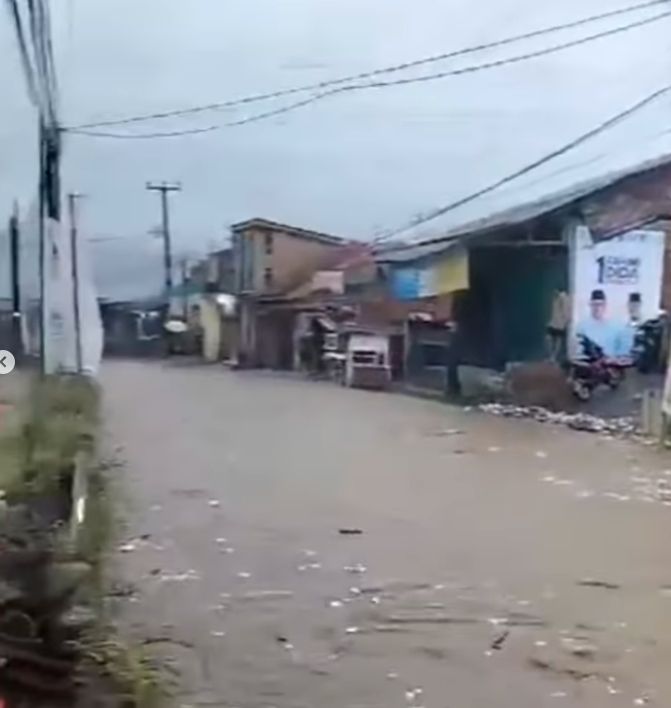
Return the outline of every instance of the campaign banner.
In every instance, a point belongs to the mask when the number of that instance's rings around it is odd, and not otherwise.
[[[588,228],[580,225],[574,233],[570,249],[571,297],[572,301],[570,353],[579,356],[579,335],[584,335],[599,345],[607,356],[626,357],[630,355],[636,328],[640,323],[658,316],[661,300],[665,244],[665,233],[653,230],[635,230],[606,240],[594,241]]]

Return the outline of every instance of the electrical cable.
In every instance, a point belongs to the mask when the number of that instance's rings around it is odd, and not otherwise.
[[[9,11],[13,22],[18,44],[20,57],[29,96],[33,103],[38,107],[40,106],[40,101],[35,74],[29,52],[22,21],[21,16],[16,0],[6,0]]]
[[[55,102],[55,73],[51,51],[50,31],[45,0],[27,0],[28,13],[30,18],[31,40],[37,77],[37,86],[40,99],[40,107],[42,118],[47,128],[55,129],[57,125]]]
[[[473,201],[530,172],[575,148],[622,121],[654,101],[661,96],[671,92],[671,83],[657,90],[588,131],[510,174],[487,186],[414,219],[405,225],[374,239],[372,243],[376,244],[435,219],[455,209]],[[436,243],[443,241],[445,237],[438,237],[433,239],[423,240],[422,244]]]
[[[468,74],[517,63],[561,51],[599,39],[608,37],[670,17],[671,10],[658,15],[567,42],[512,57],[437,73],[397,80],[353,85],[331,89],[286,106],[252,115],[242,119],[206,127],[164,132],[140,133],[119,133],[72,128],[62,129],[72,134],[101,138],[128,139],[146,139],[179,137],[207,133],[222,129],[241,126],[291,112],[334,95],[368,89],[377,89],[419,83]]]
[[[668,0],[648,0],[640,3],[556,25],[472,46],[369,71],[301,86],[224,101],[197,106],[152,113],[116,119],[78,124],[68,127],[71,131],[114,126],[220,110],[288,96],[309,91],[320,91],[325,88],[372,78],[376,76],[393,73],[490,49],[503,47],[507,45],[574,28],[584,25],[660,5],[668,5]]]

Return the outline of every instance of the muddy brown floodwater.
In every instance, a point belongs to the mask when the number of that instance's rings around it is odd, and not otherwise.
[[[137,585],[138,595],[124,600],[121,611],[126,630],[145,640],[181,673],[173,705],[254,708],[503,708],[671,706],[671,489],[671,457],[630,443],[531,422],[508,420],[403,396],[351,390],[262,373],[230,372],[219,368],[153,363],[111,362],[103,370],[109,438],[123,447],[125,493],[129,498],[129,526],[119,558],[125,577]]]

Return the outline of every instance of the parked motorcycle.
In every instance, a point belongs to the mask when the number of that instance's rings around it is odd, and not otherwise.
[[[626,376],[626,369],[630,366],[630,362],[606,357],[602,348],[585,335],[578,335],[579,344],[582,350],[582,355],[569,363],[569,371],[568,378],[573,393],[580,401],[586,401],[590,399],[594,391],[600,386],[606,386],[614,390],[618,388]]]
[[[632,353],[634,364],[639,372],[644,373],[650,373],[659,369],[660,364],[662,340],[665,323],[665,317],[661,315],[657,317],[649,319],[639,324],[635,332],[633,349]]]

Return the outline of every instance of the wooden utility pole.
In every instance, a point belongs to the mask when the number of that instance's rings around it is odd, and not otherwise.
[[[164,272],[165,296],[169,308],[170,296],[173,284],[172,269],[172,252],[168,200],[168,192],[174,192],[181,191],[181,184],[170,184],[165,182],[157,183],[148,182],[146,185],[147,190],[160,192],[161,198],[162,224],[162,234],[164,249]]]
[[[73,308],[75,335],[76,367],[77,373],[81,373],[83,369],[83,362],[81,328],[80,301],[79,290],[79,274],[78,235],[76,201],[83,196],[77,193],[68,193],[68,203],[70,224],[71,274],[72,280]]]

